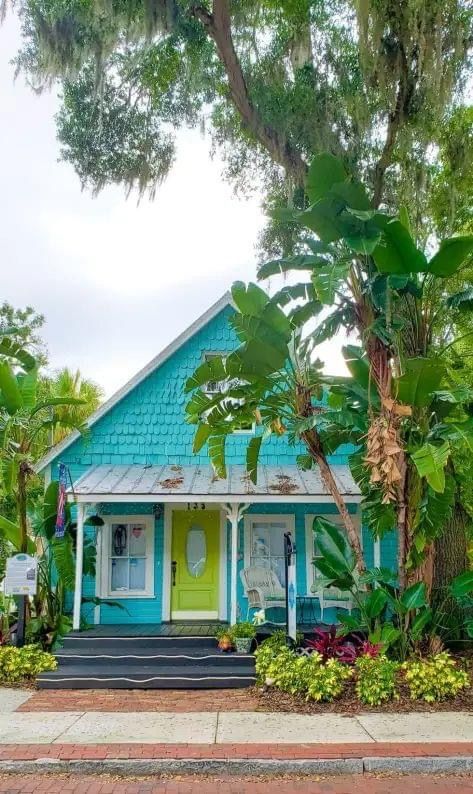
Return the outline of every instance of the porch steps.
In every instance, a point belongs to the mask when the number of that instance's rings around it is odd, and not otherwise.
[[[254,659],[252,654],[226,654],[219,651],[216,641],[211,637],[185,636],[162,637],[158,636],[116,637],[108,636],[92,637],[77,633],[65,637],[64,648],[55,652],[58,664],[57,670],[40,674],[37,681],[39,689],[194,689],[239,688],[252,686],[256,681]]]

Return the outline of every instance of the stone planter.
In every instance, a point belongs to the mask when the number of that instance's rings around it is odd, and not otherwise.
[[[237,653],[248,654],[250,651],[253,639],[249,637],[240,637],[234,639],[234,643],[236,648]]]

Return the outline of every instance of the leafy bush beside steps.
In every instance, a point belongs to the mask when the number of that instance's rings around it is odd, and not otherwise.
[[[27,645],[21,648],[17,648],[12,646],[0,646],[0,683],[15,683],[34,679],[39,673],[55,669],[57,665],[57,661],[53,655],[44,651],[36,645]]]

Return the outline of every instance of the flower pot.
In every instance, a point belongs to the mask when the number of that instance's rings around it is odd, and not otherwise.
[[[228,652],[232,650],[233,646],[232,639],[228,636],[224,636],[219,639],[218,644],[219,649],[224,652]]]
[[[234,640],[236,648],[237,653],[248,654],[250,651],[252,643],[252,637],[239,637]]]

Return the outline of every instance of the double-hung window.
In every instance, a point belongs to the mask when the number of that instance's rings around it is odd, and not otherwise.
[[[152,516],[124,516],[110,517],[104,527],[102,546],[102,595],[120,598],[141,597],[154,595],[153,555],[154,529]]]
[[[306,514],[305,519],[306,543],[306,562],[307,590],[308,594],[312,594],[311,588],[314,584],[317,576],[321,576],[314,564],[314,559],[321,556],[317,547],[316,534],[313,530],[313,524],[314,520],[319,514]],[[325,514],[322,516],[340,528],[345,535],[345,529],[342,517],[338,514]],[[356,528],[360,534],[360,538],[362,541],[361,530],[361,524],[360,513],[352,514],[352,518]]]
[[[294,542],[294,515],[247,515],[244,520],[245,530],[245,566],[268,568],[275,572],[282,587],[285,583],[284,538],[284,534],[290,532]]]

